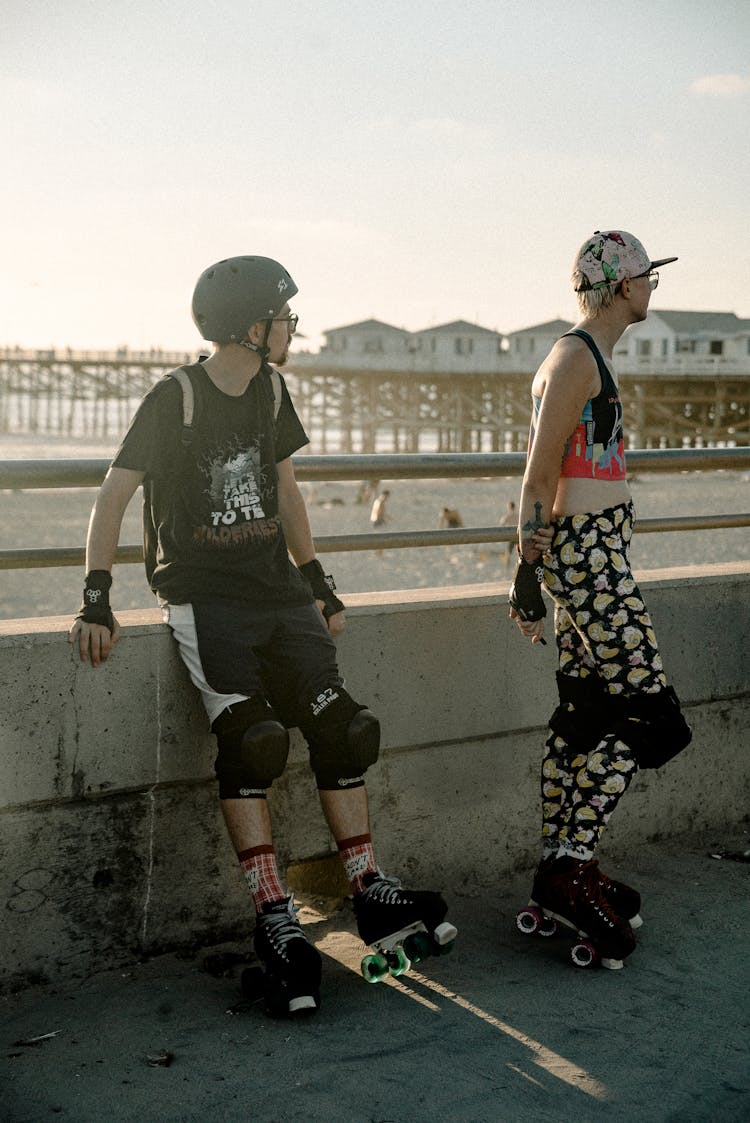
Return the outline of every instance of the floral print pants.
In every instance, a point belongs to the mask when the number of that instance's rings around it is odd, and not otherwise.
[[[544,582],[555,603],[555,629],[560,673],[581,678],[596,675],[607,692],[614,694],[657,692],[667,686],[652,623],[630,569],[627,552],[635,520],[631,503],[589,514],[562,517],[554,520],[555,534],[544,563]],[[593,853],[603,829],[636,772],[637,764],[630,747],[604,727],[593,751],[584,752],[553,733],[548,740],[542,766],[543,841],[546,853],[571,853],[586,859]]]

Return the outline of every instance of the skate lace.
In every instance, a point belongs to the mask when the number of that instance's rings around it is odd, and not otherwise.
[[[613,921],[617,920],[614,910],[604,894],[604,886],[601,879],[601,872],[596,861],[591,861],[582,865],[577,874],[581,881],[584,888],[585,895],[589,903],[608,920]]]
[[[610,888],[611,882],[609,878],[599,866],[597,861],[593,860],[591,864],[602,889],[604,891]]]
[[[381,875],[378,880],[373,882],[365,891],[363,895],[364,899],[391,905],[394,904],[399,904],[403,902],[403,898],[399,892],[402,888],[401,883],[397,878],[389,877],[385,875]]]
[[[277,949],[282,951],[291,940],[299,938],[305,938],[297,918],[297,908],[291,897],[285,910],[266,914],[262,918],[261,923],[269,940]]]

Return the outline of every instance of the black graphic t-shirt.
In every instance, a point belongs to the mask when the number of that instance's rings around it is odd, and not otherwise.
[[[186,603],[225,600],[259,604],[298,605],[312,602],[310,587],[290,560],[279,516],[276,464],[309,442],[282,379],[282,399],[276,419],[270,373],[264,366],[240,397],[226,395],[214,385],[201,363],[188,368],[195,395],[194,419],[187,444],[183,440],[183,393],[180,384],[171,376],[162,380],[145,396],[113,461],[115,467],[146,472],[143,487],[144,550],[148,579],[161,602]]]

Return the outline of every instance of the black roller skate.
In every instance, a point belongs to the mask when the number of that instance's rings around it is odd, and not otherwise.
[[[374,953],[364,956],[361,965],[362,976],[369,982],[378,982],[388,975],[398,976],[406,973],[412,965],[434,955],[443,955],[450,951],[457,934],[455,926],[446,921],[447,904],[439,893],[404,889],[398,880],[377,872],[365,876],[365,889],[354,897],[354,910],[360,935],[364,942],[375,949]]]
[[[617,914],[605,894],[598,864],[593,860],[582,862],[572,858],[556,858],[552,857],[541,864],[535,876],[530,904],[516,914],[516,925],[523,934],[552,935],[555,921],[575,930],[582,939],[576,942],[571,949],[571,960],[576,967],[589,967],[599,965],[614,970],[622,968],[624,959],[635,949],[635,939],[630,922]]]
[[[243,973],[242,986],[246,997],[251,1000],[263,999],[266,1012],[273,1017],[314,1013],[320,1006],[321,958],[317,950],[307,941],[297,917],[292,896],[265,906],[257,919],[254,939],[255,951],[263,966],[248,969]]]

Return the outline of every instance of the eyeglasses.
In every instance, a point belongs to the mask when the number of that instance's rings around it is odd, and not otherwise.
[[[652,291],[657,288],[659,281],[659,272],[654,270],[650,270],[629,279],[632,280],[644,278],[648,278],[649,286]],[[622,282],[619,282],[615,288],[615,294],[619,293],[621,290]]]
[[[289,324],[289,329],[290,334],[295,334],[299,318],[298,314],[291,313],[287,316],[283,317],[275,317],[273,322],[285,322]]]

